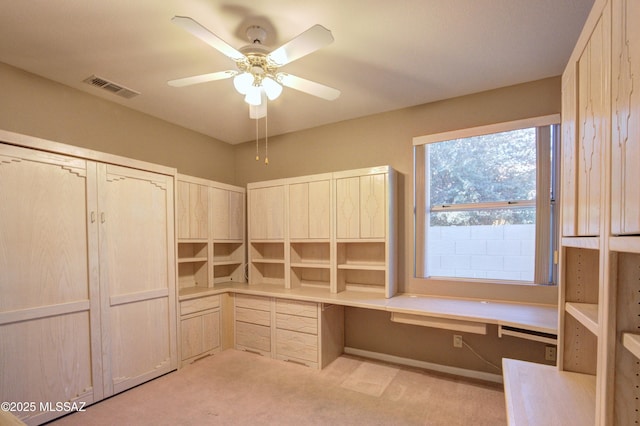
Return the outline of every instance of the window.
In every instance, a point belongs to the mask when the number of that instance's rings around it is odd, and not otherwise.
[[[556,281],[554,264],[556,216],[556,161],[558,146],[558,125],[545,123],[546,118],[488,126],[415,139],[415,209],[416,213],[415,272],[418,278],[458,279],[537,284],[552,284]]]

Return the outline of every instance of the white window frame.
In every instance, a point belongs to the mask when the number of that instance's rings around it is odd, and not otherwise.
[[[445,132],[417,137],[413,139],[414,151],[414,256],[413,260],[414,278],[411,284],[414,289],[417,285],[431,284],[440,285],[441,289],[453,282],[482,284],[482,283],[502,285],[506,284],[527,285],[538,288],[540,283],[545,287],[555,287],[557,280],[555,276],[549,277],[551,253],[557,246],[547,229],[557,229],[557,223],[553,223],[551,213],[552,203],[558,201],[546,196],[536,196],[536,254],[534,282],[446,277],[424,277],[426,265],[425,257],[427,216],[430,210],[428,204],[428,185],[426,181],[426,163],[420,159],[426,159],[425,153],[427,144],[534,127],[547,134],[538,134],[538,149],[543,149],[548,151],[538,151],[537,158],[549,157],[549,126],[560,124],[560,114],[551,115]],[[540,162],[537,168],[537,194],[547,195],[554,174],[550,167],[539,167],[547,162]],[[467,207],[477,209],[479,205],[475,204]],[[553,217],[560,217],[556,210]],[[556,164],[559,158],[556,151]],[[466,207],[457,205],[457,209]],[[441,210],[447,210],[445,205]],[[546,144],[541,142],[546,139]]]

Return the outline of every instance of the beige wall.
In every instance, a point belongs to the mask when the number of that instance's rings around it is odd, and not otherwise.
[[[560,76],[537,81],[404,109],[269,138],[269,166],[255,160],[255,141],[236,146],[235,161],[239,186],[249,182],[389,164],[399,172],[398,241],[399,253],[399,287],[401,292],[425,292],[425,287],[411,283],[413,272],[413,192],[412,182],[413,162],[413,137],[434,133],[545,115],[560,113]]]
[[[233,146],[122,106],[0,63],[0,129],[42,138],[54,141],[177,168],[182,173],[201,177],[231,184],[235,184],[235,169],[233,165]]]

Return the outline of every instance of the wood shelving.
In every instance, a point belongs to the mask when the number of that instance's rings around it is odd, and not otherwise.
[[[565,306],[566,312],[575,318],[579,322],[595,335],[598,336],[598,304],[593,304],[583,303],[567,302]]]
[[[622,342],[624,347],[632,353],[636,358],[640,359],[640,334],[628,333],[623,333],[623,338]]]

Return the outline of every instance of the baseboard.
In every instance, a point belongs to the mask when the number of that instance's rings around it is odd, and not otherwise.
[[[402,365],[436,371],[449,374],[481,380],[497,383],[503,383],[503,377],[500,375],[472,370],[438,364],[417,360],[381,353],[348,347],[344,347],[344,353],[348,354],[382,361]]]

